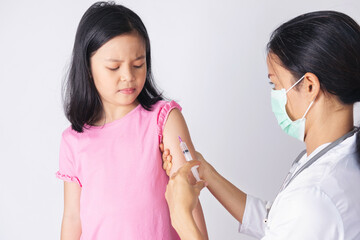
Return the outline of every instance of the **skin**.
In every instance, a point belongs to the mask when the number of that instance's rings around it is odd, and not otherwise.
[[[320,89],[320,82],[316,75],[308,72],[298,86],[289,91],[287,94],[288,101],[286,107],[287,112],[289,116],[293,121],[301,118],[312,101],[316,99],[306,116],[305,136],[305,140],[307,155],[309,155],[319,146],[325,143],[332,142],[350,131],[354,127],[353,118],[353,104],[343,105],[337,97],[325,91]],[[268,74],[270,81],[275,85],[275,89],[278,90],[283,88],[288,89],[294,84],[297,79],[291,75],[289,71],[283,67],[278,57],[270,53],[267,58]]]
[[[191,214],[185,214],[187,213],[191,213],[196,207],[198,203],[198,198],[193,196],[199,196],[201,189],[205,186],[205,182],[201,181],[193,185],[189,184],[188,176],[189,177],[192,167],[200,163],[194,160],[185,164],[175,173],[172,176],[167,187],[168,190],[170,188],[174,190],[169,195],[170,191],[166,191],[165,197],[170,205],[169,206],[170,213],[172,217],[172,224],[178,233],[181,239],[204,239],[196,224]],[[187,207],[186,211],[182,211],[181,207],[178,211],[177,207],[182,205],[175,204],[175,198],[179,202],[189,203]],[[183,220],[191,222],[191,224],[182,224]]]
[[[319,80],[315,74],[308,72],[300,83],[294,88],[287,93],[287,102],[286,109],[289,116],[293,121],[301,118],[312,101],[316,99],[306,116],[305,140],[307,155],[310,155],[316,148],[325,143],[332,142],[353,129],[353,105],[345,105],[341,103],[337,97],[323,90],[321,90]],[[189,172],[189,164],[179,169],[171,178],[168,185],[166,194],[174,227],[184,239],[202,239],[198,234],[198,230],[196,224],[191,219],[191,210],[195,202],[198,197],[201,186],[193,184],[187,180],[186,176]],[[196,158],[200,163],[199,172],[200,176],[206,183],[209,190],[219,201],[238,221],[242,222],[246,201],[246,194],[234,186],[217,172],[203,157],[200,153],[196,153]],[[293,76],[290,71],[284,68],[277,56],[269,53],[267,57],[268,76],[275,90],[285,89],[289,89],[298,79]],[[170,156],[170,151],[162,146],[163,151],[163,166],[166,171],[171,174],[172,162],[175,158]],[[183,195],[188,195],[180,198]]]
[[[102,119],[94,125],[102,125],[113,121],[123,117],[139,105],[137,98],[145,84],[147,67],[146,64],[146,51],[143,39],[135,32],[130,32],[132,33],[120,35],[111,39],[98,49],[90,58],[91,72],[96,88],[100,96],[104,109]],[[77,183],[69,182],[64,182],[64,212],[61,230],[61,240],[68,240],[79,239],[81,235],[80,204],[81,187]],[[179,110],[172,110],[165,125],[163,135],[163,141],[165,145],[177,158],[173,162],[173,172],[179,168],[186,162],[179,149],[178,136],[180,135],[188,144],[190,150],[194,151],[194,147],[191,141],[190,135],[184,118]],[[202,239],[207,239],[207,232],[202,210],[198,200],[192,212],[191,217],[199,230],[201,234]],[[129,88],[133,90],[129,95],[120,90]]]
[[[163,141],[164,145],[172,154],[174,158],[171,170],[169,172],[170,175],[174,174],[177,170],[187,162],[179,146],[179,141],[178,136],[180,136],[185,143],[186,143],[191,154],[196,152],[190,136],[184,117],[178,109],[173,109],[170,113],[167,121],[164,128],[163,135]],[[200,203],[197,199],[196,204],[193,209],[192,207],[191,216],[201,232],[202,239],[208,239],[208,236],[205,221]],[[188,179],[193,185],[196,181],[191,174]],[[194,155],[191,156],[195,157]]]
[[[81,228],[80,211],[80,202],[81,188],[78,183],[70,182],[64,182],[64,209],[61,230],[61,240],[76,240],[80,239],[81,234],[82,230]]]
[[[125,34],[115,37],[107,42],[94,53],[90,59],[92,75],[95,86],[99,94],[104,107],[104,113],[103,120],[99,121],[98,125],[111,122],[124,116],[138,105],[137,97],[140,93],[145,83],[147,67],[146,64],[146,52],[145,45],[141,37],[136,33],[129,34]],[[118,91],[127,88],[134,88],[135,90],[133,94],[124,94]]]

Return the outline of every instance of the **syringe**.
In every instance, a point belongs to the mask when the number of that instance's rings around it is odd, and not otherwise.
[[[180,145],[181,149],[187,161],[189,161],[193,160],[190,152],[185,142],[184,143],[179,135]],[[192,173],[195,178],[197,181],[201,181],[199,175],[197,168],[200,166],[195,166],[191,168]]]

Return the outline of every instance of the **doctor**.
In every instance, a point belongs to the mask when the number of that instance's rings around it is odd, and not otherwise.
[[[221,203],[240,223],[240,232],[265,240],[342,239],[351,240],[360,239],[360,138],[359,129],[353,126],[353,103],[360,101],[360,27],[353,19],[342,13],[331,11],[321,11],[301,15],[283,24],[274,31],[268,44],[267,66],[269,79],[272,86],[271,95],[271,106],[280,126],[290,136],[305,142],[306,148],[295,161],[279,193],[273,203],[263,201],[241,191],[219,174],[200,154],[196,153],[197,160],[187,163],[170,178],[166,193],[173,225],[182,239],[203,239],[191,215],[201,189],[206,185],[210,191]],[[200,176],[204,181],[191,186],[187,178],[190,168],[195,165],[199,165]],[[163,153],[164,167],[168,172],[171,167],[171,156],[168,150]]]

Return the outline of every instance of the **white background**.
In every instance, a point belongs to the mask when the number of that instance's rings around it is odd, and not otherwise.
[[[284,0],[270,1],[266,0],[252,1],[205,1],[129,0],[120,2],[138,13],[146,25],[151,39],[154,75],[157,83],[168,98],[177,100],[182,106],[195,146],[218,171],[243,190],[253,195],[273,200],[292,161],[304,147],[302,143],[285,135],[278,126],[270,108],[270,89],[268,84],[265,57],[265,47],[271,32],[283,22],[305,12],[329,9],[345,12],[360,22],[360,0],[312,0],[292,1]],[[61,94],[61,84],[70,59],[76,29],[80,18],[93,1],[23,1],[4,1],[0,5],[0,90],[0,239],[59,239],[63,204],[63,183],[54,177],[58,167],[58,158],[61,133],[69,124],[62,111]],[[215,199],[208,191],[203,190],[201,197],[209,233],[210,239],[253,239],[237,233],[238,223]],[[360,114],[357,106],[356,115]],[[359,118],[355,117],[357,125]]]

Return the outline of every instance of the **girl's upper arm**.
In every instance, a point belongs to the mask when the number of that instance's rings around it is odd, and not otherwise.
[[[187,145],[189,150],[193,158],[195,157],[195,149],[192,142],[185,120],[179,109],[175,108],[170,113],[164,127],[163,134],[163,139],[164,147],[170,150],[173,160],[172,167],[170,172],[170,176],[180,168],[186,161],[186,160],[180,148],[179,135]],[[205,220],[203,214],[200,202],[199,201],[193,213],[195,221],[201,232],[204,238],[204,239],[208,239]],[[196,182],[195,178],[190,174],[190,180],[193,184]]]
[[[163,134],[163,141],[165,149],[169,149],[173,158],[173,162],[172,167],[170,172],[170,176],[180,168],[186,161],[186,160],[180,148],[179,135],[188,147],[191,154],[194,159],[195,149],[192,142],[187,125],[183,116],[179,109],[174,108],[170,113],[164,127]],[[194,177],[193,180],[194,182]]]
[[[72,182],[64,181],[64,217],[77,218],[81,217],[80,216],[80,202],[81,188],[79,184],[75,182]]]

